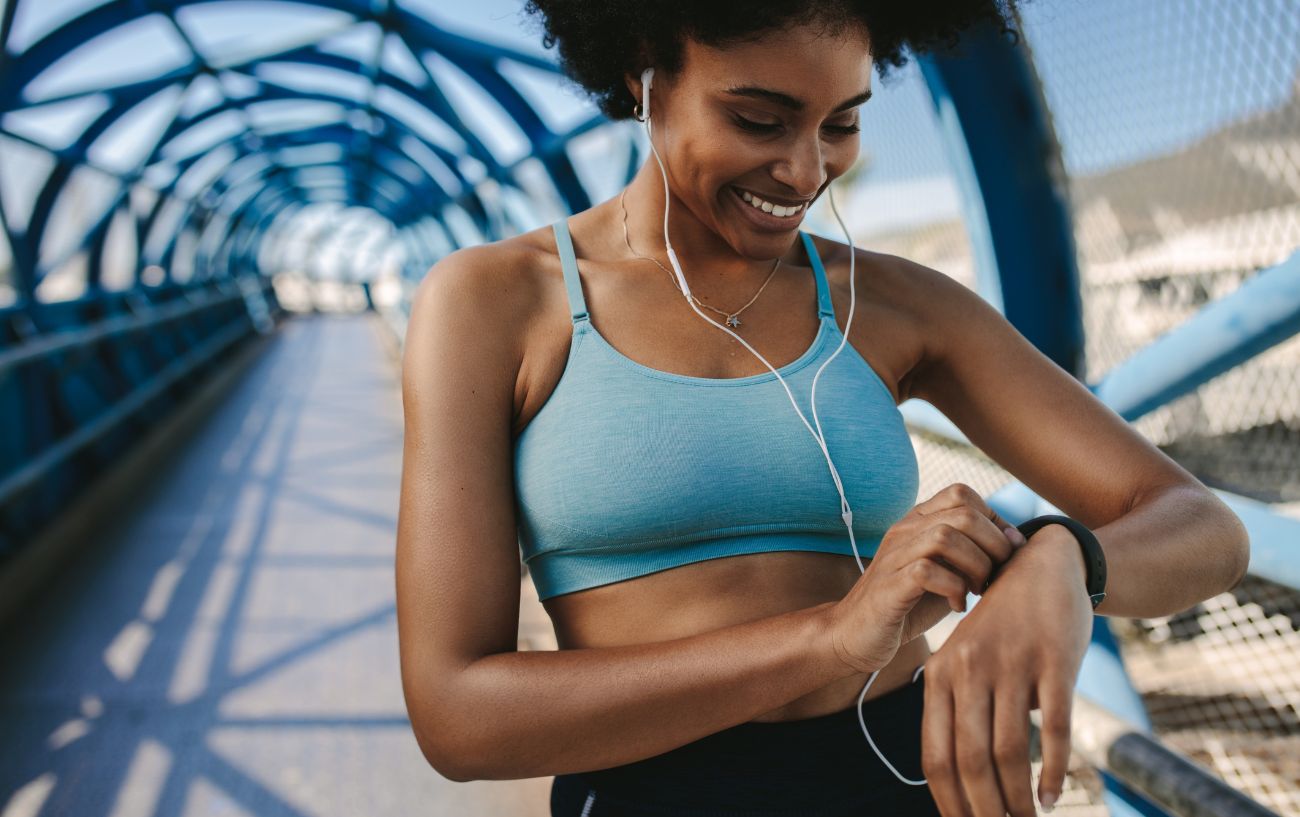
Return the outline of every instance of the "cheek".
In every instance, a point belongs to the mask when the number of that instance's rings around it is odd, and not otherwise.
[[[703,199],[715,198],[726,192],[726,188],[741,178],[752,177],[757,169],[761,169],[765,160],[762,155],[733,140],[711,133],[681,145],[677,155],[680,160],[673,175],[696,196]]]
[[[842,148],[837,148],[830,154],[828,164],[832,175],[838,177],[848,171],[857,161],[861,153],[861,142],[856,134],[854,138],[848,139]]]

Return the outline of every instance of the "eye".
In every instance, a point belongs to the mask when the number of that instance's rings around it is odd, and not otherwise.
[[[736,125],[745,130],[758,133],[769,133],[777,130],[782,126],[778,123],[761,123],[733,114],[733,120]],[[838,135],[852,135],[860,132],[860,126],[855,124],[846,126],[826,126],[827,130]]]
[[[767,133],[778,129],[780,125],[776,123],[762,123],[751,120],[741,116],[733,115],[733,119],[736,124],[743,129],[754,132]]]

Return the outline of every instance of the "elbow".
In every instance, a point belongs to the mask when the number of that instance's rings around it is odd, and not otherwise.
[[[1248,573],[1251,555],[1251,543],[1248,529],[1236,512],[1214,492],[1203,486],[1195,487],[1202,499],[1200,512],[1191,514],[1205,528],[1214,532],[1211,537],[1213,552],[1206,554],[1207,564],[1220,564],[1224,572],[1220,592],[1227,592],[1237,587],[1244,579]]]
[[[1241,518],[1214,492],[1203,489],[1208,511],[1204,516],[1213,531],[1214,553],[1209,555],[1210,560],[1224,565],[1227,583],[1220,592],[1227,592],[1238,586],[1248,574],[1251,556],[1251,546],[1249,532]]]
[[[1249,571],[1251,548],[1249,533],[1241,519],[1234,513],[1230,511],[1232,529],[1235,535],[1233,540],[1235,547],[1233,552],[1236,556],[1234,576],[1232,583],[1228,589],[1236,588],[1245,578]]]
[[[452,681],[429,682],[427,678],[417,681],[411,672],[403,683],[409,723],[417,744],[427,763],[442,777],[453,782],[469,782],[481,780],[508,780],[536,776],[522,766],[510,749],[515,742],[503,724],[484,716],[484,709],[462,684]]]
[[[509,780],[541,776],[519,765],[519,760],[507,748],[512,742],[480,715],[474,715],[475,709],[444,700],[436,707],[422,710],[410,709],[410,723],[417,743],[427,763],[441,776],[453,782],[469,782],[483,780]]]
[[[445,685],[440,688],[405,677],[403,685],[409,724],[419,750],[430,767],[447,780],[455,782],[468,782],[482,778],[481,770],[476,762],[475,754],[468,745],[472,737],[461,719],[454,716],[458,710],[450,691]]]
[[[442,777],[453,782],[468,782],[485,779],[470,753],[455,740],[455,729],[445,729],[445,725],[431,718],[418,719],[412,716],[411,727],[418,746],[427,763]]]

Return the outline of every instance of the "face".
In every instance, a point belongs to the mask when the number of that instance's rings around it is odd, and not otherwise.
[[[831,34],[814,27],[797,27],[769,34],[756,41],[716,48],[687,40],[682,71],[671,77],[656,71],[651,90],[650,105],[655,146],[668,172],[673,212],[683,206],[700,226],[712,231],[741,256],[770,259],[791,244],[810,204],[821,195],[831,180],[843,174],[858,157],[860,106],[870,94],[872,64],[866,32],[857,29]],[[640,99],[639,76],[629,88]],[[772,206],[755,207],[754,196]]]

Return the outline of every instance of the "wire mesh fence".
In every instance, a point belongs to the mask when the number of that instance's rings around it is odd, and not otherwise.
[[[1077,251],[1086,341],[1086,379],[1093,384],[1132,354],[1300,248],[1300,10],[1292,0],[1154,0],[1150,2],[1030,0],[1022,5],[1020,26],[1038,74],[1064,162]],[[1250,576],[1236,588],[1175,615],[1156,619],[1109,619],[1133,683],[1145,701],[1156,736],[1281,815],[1300,815],[1300,592]],[[1300,517],[1300,336],[1274,347],[1134,422],[1139,431],[1205,483],[1271,504],[1280,513]],[[881,86],[863,115],[864,155],[846,196],[855,243],[923,262],[975,288],[974,263],[953,174],[943,158],[920,72],[911,66]],[[914,428],[913,442],[921,462],[921,499],[958,480],[988,496],[1014,478],[980,452]],[[1105,813],[1098,773],[1076,757],[1059,809],[1071,814]],[[948,633],[942,624],[928,636],[936,649]]]

